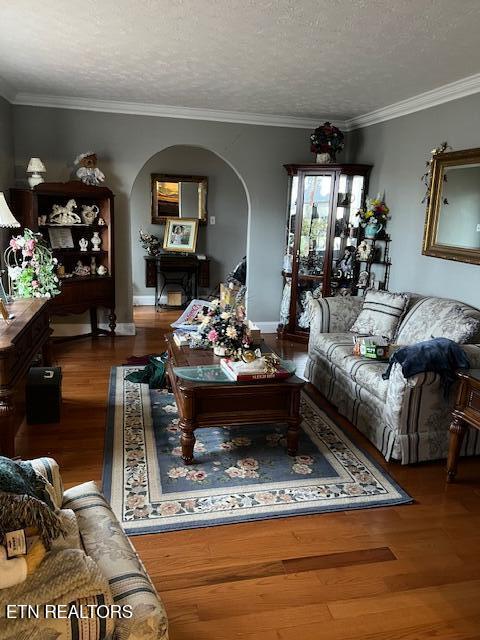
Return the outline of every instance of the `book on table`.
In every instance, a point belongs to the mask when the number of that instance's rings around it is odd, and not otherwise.
[[[264,358],[259,358],[252,362],[234,361],[228,358],[221,359],[221,366],[225,373],[232,381],[245,382],[259,380],[271,380],[276,379],[281,380],[290,377],[292,373],[279,364],[275,372],[266,367]]]

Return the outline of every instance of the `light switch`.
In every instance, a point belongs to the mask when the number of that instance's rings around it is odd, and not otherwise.
[[[216,221],[216,220],[215,216],[210,216],[210,225],[215,225]]]

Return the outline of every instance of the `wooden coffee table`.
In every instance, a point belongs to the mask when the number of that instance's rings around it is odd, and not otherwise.
[[[288,425],[287,434],[287,453],[292,456],[297,454],[300,423],[300,394],[305,382],[294,375],[285,380],[259,381],[248,383],[215,383],[192,381],[177,377],[173,371],[174,367],[200,366],[220,363],[220,358],[214,356],[212,350],[194,349],[187,347],[178,347],[173,339],[173,334],[166,335],[169,358],[167,364],[167,373],[176,401],[180,419],[182,454],[183,462],[188,465],[194,462],[195,429],[216,426],[250,425],[262,423],[284,423]]]

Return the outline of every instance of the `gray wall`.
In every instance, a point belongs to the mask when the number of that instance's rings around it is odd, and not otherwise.
[[[392,237],[391,252],[392,264],[390,286],[391,291],[414,291],[426,294],[452,297],[480,308],[480,266],[429,257],[421,254],[425,213],[425,207],[421,203],[425,189],[419,178],[425,171],[425,162],[430,156],[430,151],[445,140],[456,150],[480,147],[480,93],[468,97],[376,125],[357,130],[350,134],[350,157],[359,162],[370,163],[374,165],[370,182],[370,195],[385,191],[387,203],[391,210],[392,217],[388,225],[388,230]]]
[[[79,152],[94,149],[98,154],[100,167],[107,176],[106,184],[115,192],[116,239],[117,314],[120,322],[130,322],[132,318],[132,279],[129,198],[135,179],[147,160],[163,149],[176,145],[189,145],[208,149],[224,159],[238,174],[246,189],[249,206],[247,253],[249,261],[248,292],[249,316],[256,321],[273,321],[278,320],[282,281],[280,274],[284,249],[284,230],[287,184],[287,178],[282,164],[312,161],[308,130],[154,117],[47,108],[16,106],[14,110],[14,135],[17,178],[24,179],[26,162],[32,156],[38,156],[47,164],[47,180],[65,180],[69,178],[72,161]]]
[[[9,187],[13,186],[14,149],[13,146],[13,113],[12,106],[0,96],[0,191],[7,192]],[[8,200],[8,192],[6,196]]]
[[[0,96],[0,191],[5,191],[5,196],[8,202],[9,198],[8,189],[13,186],[14,164],[13,131],[13,111],[11,105]],[[6,247],[8,239],[11,235],[8,230],[0,229],[0,266],[3,266],[3,252]]]
[[[151,173],[164,173],[208,176],[208,197],[207,202],[208,218],[215,215],[216,221],[215,225],[199,225],[197,252],[205,254],[210,258],[210,282],[211,288],[216,286],[246,253],[248,213],[248,205],[245,190],[240,180],[231,167],[215,154],[207,150],[188,146],[175,146],[164,150],[154,156],[143,166],[134,183],[130,199],[131,221],[133,296],[152,295],[154,290],[145,288],[144,252],[138,240],[140,228],[163,239],[164,225],[151,225]]]

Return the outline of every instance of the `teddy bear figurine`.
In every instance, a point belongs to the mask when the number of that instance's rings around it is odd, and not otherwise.
[[[74,164],[79,166],[76,172],[76,176],[84,183],[91,186],[98,186],[105,180],[105,176],[101,170],[97,166],[97,157],[96,153],[92,151],[88,151],[88,152],[80,154],[75,159]]]

